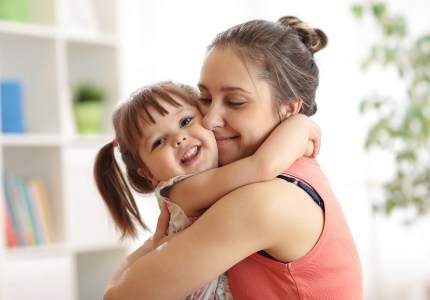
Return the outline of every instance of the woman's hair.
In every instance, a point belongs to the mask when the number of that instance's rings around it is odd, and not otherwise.
[[[133,237],[137,236],[136,222],[146,230],[150,230],[142,220],[136,203],[129,187],[140,193],[149,193],[154,191],[155,187],[151,180],[140,176],[137,171],[141,168],[148,170],[139,155],[139,144],[142,137],[142,127],[155,123],[155,118],[148,112],[150,107],[163,116],[169,113],[163,106],[162,102],[178,107],[183,105],[174,99],[178,98],[191,105],[196,105],[197,95],[196,90],[189,86],[168,81],[162,81],[137,90],[126,100],[119,103],[113,113],[112,120],[115,132],[115,139],[101,148],[97,154],[94,166],[94,175],[97,187],[116,225],[122,234],[121,238],[128,237]],[[115,147],[118,149],[125,166],[125,177],[115,158]]]
[[[302,100],[302,106],[300,112],[309,116],[313,115],[317,110],[317,106],[315,102],[315,96],[319,81],[319,71],[312,55],[327,45],[328,39],[324,32],[319,29],[313,29],[296,17],[286,16],[281,18],[276,22],[261,20],[253,20],[233,27],[217,35],[213,41],[208,47],[208,51],[216,47],[232,47],[245,62],[251,63],[259,68],[258,79],[265,80],[271,87],[273,101],[278,108],[287,101],[297,101]]]

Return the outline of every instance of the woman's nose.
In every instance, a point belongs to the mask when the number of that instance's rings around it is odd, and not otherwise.
[[[222,114],[221,108],[217,108],[212,106],[206,111],[206,113],[203,118],[202,121],[203,126],[207,129],[212,130],[216,129],[218,127],[222,127],[224,126],[224,122],[223,113]]]

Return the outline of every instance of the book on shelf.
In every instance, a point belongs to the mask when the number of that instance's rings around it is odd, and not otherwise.
[[[10,248],[15,247],[19,245],[18,237],[12,222],[10,213],[8,209],[7,208],[5,201],[3,201],[4,207],[3,211],[4,217],[4,223],[6,234],[6,246]]]
[[[41,233],[46,243],[52,243],[54,240],[54,226],[53,219],[52,210],[46,187],[44,183],[41,179],[37,178],[30,178],[28,181],[28,188],[31,194],[34,204],[34,209],[35,213],[38,217]]]
[[[48,196],[44,182],[36,178],[30,178],[28,179],[16,176],[5,176],[5,185],[4,183],[7,212],[10,217],[10,221],[13,230],[16,234],[18,246],[31,245],[39,245],[53,242],[54,238],[54,227],[50,202]]]
[[[23,106],[23,93],[22,82],[19,80],[2,80],[0,83],[0,91],[1,113],[1,124],[3,133],[23,133],[26,131],[25,126]]]
[[[25,208],[27,212],[27,217],[30,227],[28,230],[32,237],[32,244],[40,244],[44,243],[44,237],[41,230],[41,226],[40,217],[36,209],[37,201],[32,194],[28,186],[28,181],[21,178],[16,178],[18,187],[16,189],[20,191],[20,196],[24,202]]]
[[[6,207],[11,217],[11,221],[15,232],[17,237],[18,243],[19,245],[23,245],[26,243],[23,235],[23,231],[21,228],[21,210],[17,204],[15,192],[13,188],[12,181],[11,177],[6,174],[3,178],[4,178],[4,192],[6,200]]]
[[[17,216],[17,220],[19,224],[21,240],[26,245],[31,245],[36,244],[37,241],[35,237],[34,230],[31,220],[31,213],[28,209],[26,205],[26,201],[23,188],[24,188],[23,179],[19,177],[8,177],[7,180],[8,187],[7,188],[11,191],[7,194],[12,196],[11,203],[14,210]]]

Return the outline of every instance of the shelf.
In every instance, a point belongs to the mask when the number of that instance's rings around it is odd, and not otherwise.
[[[69,31],[66,29],[59,29],[51,26],[34,24],[20,23],[13,23],[0,20],[0,34],[32,38],[53,39],[59,38],[66,41],[86,43],[87,44],[96,44],[108,46],[116,46],[117,42],[117,36],[111,33],[97,32],[77,32]]]
[[[51,26],[25,23],[12,22],[8,22],[0,20],[0,34],[6,34],[19,36],[24,37],[42,38],[46,38],[55,39],[58,33],[58,30]]]
[[[116,231],[95,185],[92,170],[96,153],[104,145],[112,140],[114,135],[110,119],[112,109],[119,99],[120,92],[119,61],[119,39],[117,29],[117,0],[24,0],[30,6],[27,22],[0,20],[0,81],[11,81],[22,90],[22,118],[24,122],[24,133],[0,133],[0,284],[0,300],[36,299],[55,300],[100,299],[107,281],[115,266],[127,254],[128,244],[119,242],[120,234]],[[77,132],[73,114],[73,87],[81,82],[88,82],[101,86],[106,94],[103,126],[100,133],[81,135]],[[24,192],[32,191],[28,182],[39,178],[47,192],[53,220],[54,236],[51,241],[49,234],[43,235],[35,213],[28,213],[41,197],[30,196]],[[20,218],[28,218],[23,223],[39,229],[35,235],[32,230],[25,232],[34,237],[27,239],[21,235],[21,245],[11,247],[7,244],[4,209],[10,206],[22,213],[13,220],[17,229]],[[66,8],[78,9],[81,4],[87,4],[90,11],[90,17],[96,26],[88,30],[64,18],[81,16]],[[18,192],[13,196],[7,195],[13,202],[6,202],[6,191]],[[20,0],[6,0],[13,4]],[[6,190],[5,186],[16,188]],[[22,199],[21,205],[14,206]]]
[[[65,254],[55,254],[49,253],[49,255],[36,257],[28,257],[11,261],[2,262],[2,268],[7,276],[5,276],[3,285],[4,289],[0,293],[4,300],[35,299],[58,299],[71,300],[75,299],[75,286],[73,258],[69,255]]]
[[[0,144],[4,147],[14,147],[18,146],[23,147],[43,147],[56,146],[60,146],[64,144],[65,140],[63,136],[59,134],[2,134],[0,138]]]
[[[78,253],[76,262],[78,282],[78,288],[79,292],[78,299],[103,299],[103,292],[111,274],[114,272],[115,268],[126,255],[125,249],[118,248],[108,250],[104,249],[100,251],[82,252]],[[91,264],[91,268],[87,267]]]
[[[118,41],[116,36],[111,34],[95,33],[97,34],[91,33],[86,33],[88,34],[80,33],[67,33],[64,37],[67,42],[72,43],[79,43],[89,45],[96,45],[109,47],[116,47]]]
[[[63,243],[52,243],[54,244],[35,245],[21,246],[19,247],[7,248],[4,256],[7,261],[16,261],[36,259],[52,256],[65,255],[67,254],[67,246]]]
[[[23,98],[23,115],[25,126],[28,133],[60,133],[60,115],[59,88],[58,90],[60,76],[57,63],[58,57],[56,41],[52,39],[39,38],[34,36],[26,36],[0,33],[0,80],[15,80],[21,83]]]

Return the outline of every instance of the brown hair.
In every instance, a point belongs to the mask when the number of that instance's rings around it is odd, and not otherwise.
[[[273,100],[277,108],[286,101],[302,101],[301,113],[311,116],[318,110],[315,101],[315,96],[319,81],[319,71],[314,59],[313,54],[325,47],[328,43],[328,39],[324,32],[319,29],[313,29],[296,17],[290,16],[283,16],[276,22],[261,20],[253,20],[233,27],[217,35],[208,48],[209,52],[214,47],[232,47],[244,61],[255,64],[259,69],[259,79],[267,81],[271,87]]]
[[[139,142],[142,137],[142,126],[156,122],[149,112],[148,108],[153,108],[163,116],[169,113],[160,102],[168,103],[176,107],[182,106],[172,96],[179,98],[191,105],[196,105],[197,97],[196,90],[189,86],[168,81],[162,81],[137,90],[126,100],[119,103],[114,112],[112,117],[115,133],[115,140],[102,147],[97,154],[94,166],[94,176],[97,187],[116,225],[122,234],[121,238],[128,237],[133,237],[137,236],[136,221],[144,230],[150,230],[141,218],[138,208],[129,186],[134,190],[140,193],[149,193],[154,191],[155,187],[150,179],[139,176],[138,168],[146,168],[138,153]],[[126,178],[115,158],[115,150],[116,145],[125,165]]]

